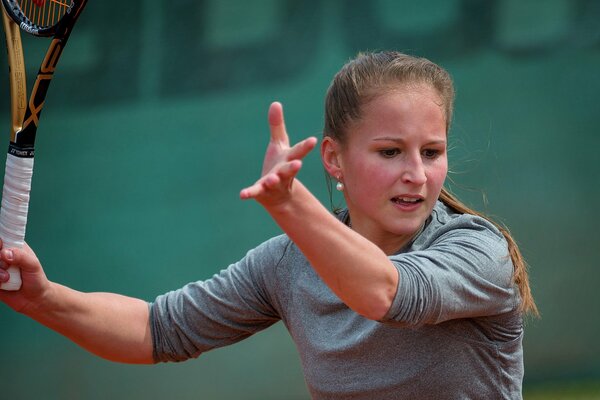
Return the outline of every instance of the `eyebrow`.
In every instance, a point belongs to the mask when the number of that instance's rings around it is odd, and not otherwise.
[[[403,144],[405,142],[404,139],[400,138],[392,137],[378,137],[373,139],[373,141],[390,141],[399,143]],[[448,142],[445,140],[434,140],[429,142],[428,141],[427,145],[440,144],[445,144]]]

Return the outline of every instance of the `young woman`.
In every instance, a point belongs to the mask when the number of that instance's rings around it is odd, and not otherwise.
[[[12,264],[22,269],[23,288],[17,293],[0,292],[0,300],[66,336],[97,355],[116,361],[135,363],[179,361],[195,357],[206,351],[239,341],[281,320],[285,323],[301,355],[306,382],[314,399],[489,399],[520,399],[523,374],[523,314],[537,312],[528,284],[526,268],[517,247],[507,231],[460,203],[442,188],[447,172],[447,139],[452,113],[454,90],[448,73],[431,61],[394,52],[360,54],[336,75],[326,97],[324,137],[320,148],[324,167],[344,196],[347,208],[334,216],[296,178],[304,157],[317,145],[314,137],[290,147],[280,103],[273,103],[268,114],[271,136],[265,157],[262,176],[254,185],[242,190],[239,197],[259,201],[285,232],[253,249],[243,259],[208,280],[197,282],[158,297],[153,303],[106,293],[81,293],[48,281],[31,248],[1,250],[0,282],[8,278],[2,269]]]

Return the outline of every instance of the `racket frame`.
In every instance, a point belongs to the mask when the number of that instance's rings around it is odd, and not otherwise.
[[[3,7],[2,10],[2,16],[7,47],[10,82],[11,104],[11,130],[10,141],[15,143],[16,133],[21,130],[27,103],[26,75],[23,50],[19,26],[13,22]]]
[[[28,25],[29,20],[21,21],[19,17],[24,15],[18,6],[13,6],[13,0],[1,0],[3,4],[2,11],[7,44],[10,75],[11,105],[11,138],[7,155],[0,220],[0,228],[5,247],[22,247],[24,243],[34,158],[34,144],[38,123],[48,89],[54,73],[56,66],[76,21],[88,0],[72,1],[62,18],[53,26],[42,29],[36,25]],[[38,71],[34,85],[27,101],[26,78],[23,50],[20,33],[21,29],[35,36],[54,36]],[[19,290],[21,284],[20,271],[15,267],[9,267],[10,280],[0,286],[4,290]]]
[[[5,11],[18,26],[23,30],[33,35],[45,37],[54,36],[56,33],[58,28],[66,16],[70,14],[76,3],[85,3],[85,1],[81,2],[72,2],[68,6],[62,18],[53,25],[43,26],[36,24],[29,19],[21,9],[16,0],[1,0],[4,6]],[[49,2],[54,0],[45,0]]]

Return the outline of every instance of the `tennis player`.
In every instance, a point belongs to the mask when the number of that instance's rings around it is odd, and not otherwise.
[[[110,360],[131,363],[151,363],[188,360],[206,351],[240,341],[282,319],[299,351],[308,388],[313,399],[521,399],[523,373],[523,316],[538,313],[529,288],[526,266],[515,243],[506,230],[460,202],[443,188],[448,168],[447,151],[454,96],[453,84],[447,71],[428,60],[394,52],[363,53],[347,63],[334,78],[326,96],[324,133],[320,148],[323,165],[345,198],[346,208],[332,215],[296,177],[305,156],[317,145],[314,137],[290,146],[280,103],[272,103],[268,115],[271,139],[266,152],[262,175],[256,183],[242,190],[239,197],[258,201],[286,233],[251,249],[243,259],[205,281],[199,281],[160,296],[151,303],[114,294],[79,292],[49,281],[31,248],[1,250],[2,270],[13,264],[22,270],[23,287],[19,292],[0,292],[0,301],[57,331],[93,353]],[[0,282],[8,277],[0,270]]]

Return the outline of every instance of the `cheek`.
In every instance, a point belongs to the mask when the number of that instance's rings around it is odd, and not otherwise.
[[[376,192],[381,191],[377,188],[386,187],[392,185],[397,177],[395,176],[393,168],[386,167],[378,160],[374,160],[367,157],[363,157],[360,163],[353,165],[352,171],[353,181],[364,189]]]
[[[381,200],[382,193],[385,193],[389,188],[393,186],[394,180],[392,171],[388,168],[383,168],[376,160],[363,156],[358,163],[352,163],[352,165],[346,165],[346,175],[345,179],[346,191],[346,195],[349,196],[346,200],[353,204],[368,208],[374,206],[378,206]]]
[[[445,181],[448,169],[447,162],[444,160],[440,160],[440,162],[433,165],[429,170],[427,175],[428,179],[428,182],[433,189],[434,187],[436,191],[440,191]]]

